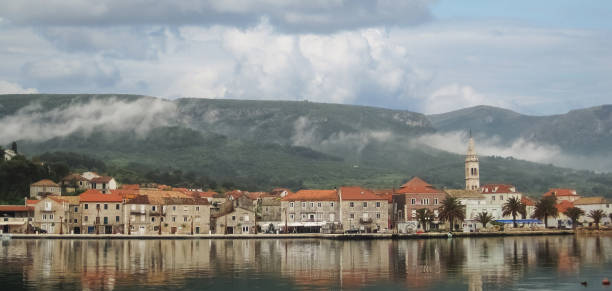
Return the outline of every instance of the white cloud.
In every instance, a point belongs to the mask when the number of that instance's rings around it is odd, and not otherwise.
[[[2,80],[0,80],[0,94],[25,94],[38,93],[38,91],[34,88],[24,88],[18,84]]]
[[[114,132],[125,131],[132,131],[138,136],[143,137],[153,128],[170,124],[175,117],[176,109],[174,103],[157,99],[143,98],[133,101],[120,101],[113,98],[93,99],[87,102],[72,103],[67,106],[58,107],[50,110],[38,103],[31,104],[22,108],[14,114],[6,116],[0,119],[0,144],[5,144],[9,142],[22,139],[36,141],[42,141],[57,137],[63,137],[75,133],[80,133],[84,135],[89,135],[95,132],[101,132],[110,131]]]
[[[432,92],[424,101],[422,109],[424,113],[431,114],[449,112],[459,108],[476,106],[479,105],[489,105],[501,107],[510,107],[503,100],[499,100],[494,98],[488,97],[478,92],[470,86],[456,84],[452,84],[440,88]]]

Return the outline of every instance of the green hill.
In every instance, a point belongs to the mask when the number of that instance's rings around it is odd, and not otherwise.
[[[29,132],[37,129],[44,138],[30,138],[18,140],[20,151],[29,156],[37,156],[49,152],[70,152],[83,154],[103,162],[108,172],[126,183],[156,180],[207,186],[228,183],[250,190],[282,186],[297,188],[326,188],[343,185],[361,185],[369,187],[396,187],[412,176],[420,176],[440,187],[463,188],[463,157],[419,144],[418,137],[423,134],[435,133],[443,118],[430,118],[418,113],[369,107],[305,102],[190,99],[167,100],[130,95],[0,95],[0,132],[17,137],[20,133],[9,130],[16,128]],[[503,182],[515,184],[522,191],[535,195],[542,194],[548,187],[573,187],[588,195],[607,195],[612,192],[612,175],[561,168],[507,158],[483,157],[481,161],[482,182]],[[447,116],[446,128],[459,121]]]

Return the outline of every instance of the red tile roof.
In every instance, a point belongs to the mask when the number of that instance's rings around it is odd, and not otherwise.
[[[194,197],[207,198],[212,198],[219,193],[212,191],[210,191],[202,192],[198,191],[194,191],[193,193]]]
[[[26,205],[33,205],[37,204],[40,200],[28,200],[30,199],[26,200]]]
[[[44,180],[41,180],[32,184],[32,186],[53,186],[58,187],[60,186],[51,180],[47,179],[42,179]]]
[[[547,197],[548,196],[577,196],[576,190],[572,189],[560,188],[551,188],[553,189],[548,189],[550,190],[543,195],[543,196]]]
[[[299,190],[301,191],[285,196],[282,200],[285,201],[338,201],[339,199],[336,190]]]
[[[240,190],[234,190],[225,193],[226,197],[230,198],[230,197],[235,200],[236,199],[240,197],[245,194]]]
[[[342,200],[352,201],[371,200],[387,200],[387,197],[375,194],[373,191],[360,187],[354,186],[352,187],[341,187],[340,192]]]
[[[406,194],[413,194],[434,193],[438,193],[443,194],[443,191],[437,189],[423,180],[418,177],[415,177],[400,187],[397,191],[397,193]]]
[[[90,189],[85,192],[80,195],[79,195],[81,203],[82,202],[121,202],[123,201],[123,197],[115,192],[111,192],[110,194],[102,194],[99,190]]]
[[[535,201],[532,199],[528,197],[524,196],[522,197],[521,198],[521,203],[527,206],[535,206]]]
[[[34,211],[34,208],[30,206],[14,205],[0,205],[0,212],[25,212]]]
[[[485,194],[490,193],[516,193],[516,189],[513,185],[507,184],[486,184],[480,187],[482,188],[480,189],[481,193]]]
[[[556,203],[556,207],[559,213],[563,213],[564,212],[569,208],[574,207],[573,203],[566,200],[565,200],[561,202],[557,204]]]
[[[265,192],[246,192],[245,195],[252,200],[255,200],[261,198],[276,198],[280,196],[269,194],[271,193]]]
[[[376,190],[372,190],[375,194],[380,196],[387,200],[388,200],[389,203],[393,203],[392,202],[394,190],[392,189],[374,189]]]
[[[125,184],[121,186],[120,189],[129,190],[139,190],[140,188],[139,184]]]

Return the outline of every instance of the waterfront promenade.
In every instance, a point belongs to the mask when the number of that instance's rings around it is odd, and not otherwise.
[[[104,234],[33,234],[5,234],[4,236],[14,239],[131,239],[135,240],[158,239],[294,239],[301,238],[343,240],[360,240],[383,239],[419,239],[442,238],[448,238],[448,233],[434,233],[406,234],[384,233],[350,234],[329,234],[313,233],[291,234],[235,234],[231,235],[213,234],[182,235],[146,235]],[[554,235],[574,235],[574,230],[539,230],[537,231],[519,231],[497,232],[456,232],[451,235],[455,238],[466,237],[492,237],[515,236],[531,236]]]

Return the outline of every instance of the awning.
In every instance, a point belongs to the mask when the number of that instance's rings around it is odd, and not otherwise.
[[[541,221],[537,219],[518,219],[517,218],[516,223],[527,224],[542,224],[542,221]],[[494,220],[497,222],[507,224],[512,224],[513,222],[513,220],[509,219],[506,219],[502,220]]]
[[[0,221],[0,225],[21,225],[25,224],[25,221]]]

